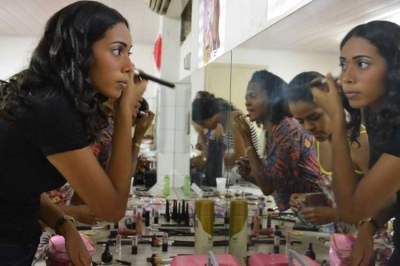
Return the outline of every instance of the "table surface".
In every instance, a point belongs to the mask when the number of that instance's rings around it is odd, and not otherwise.
[[[131,245],[122,245],[122,251],[117,253],[116,246],[110,246],[110,250],[113,255],[113,264],[109,265],[122,265],[114,261],[117,259],[131,262],[132,265],[143,266],[148,266],[151,264],[146,261],[146,257],[151,257],[152,254],[156,254],[165,259],[168,259],[172,256],[179,254],[194,254],[194,247],[182,247],[168,246],[168,252],[162,252],[161,247],[153,247],[148,244],[138,244],[138,255],[131,255]],[[316,232],[302,232],[303,236],[295,236],[291,235],[291,241],[301,241],[301,244],[297,245],[292,245],[291,248],[300,254],[305,254],[308,249],[309,242],[313,244],[313,249],[317,257],[316,261],[320,263],[324,260],[329,261],[328,255],[329,247],[317,240],[318,237],[330,238],[328,234]],[[249,247],[248,255],[260,253],[269,254],[273,253],[273,244],[256,244],[253,246]],[[101,261],[101,255],[104,251],[105,245],[96,244],[96,251],[93,259],[96,263]],[[100,234],[95,237],[91,237],[94,242],[107,240],[109,232],[108,230],[101,230]],[[225,254],[229,253],[229,247],[214,247],[213,252],[217,254]],[[193,240],[193,237],[170,237],[170,239],[179,240]],[[228,239],[228,236],[214,236],[214,241]],[[285,253],[285,245],[280,245],[280,253]],[[288,230],[282,230],[285,235]],[[286,224],[290,226],[288,222]]]
[[[194,254],[194,247],[181,247],[169,246],[168,252],[162,252],[161,247],[153,247],[148,244],[138,244],[138,255],[131,255],[131,245],[122,245],[121,253],[116,251],[116,246],[109,246],[113,256],[113,263],[108,265],[123,265],[116,262],[117,259],[130,262],[134,265],[141,266],[147,266],[152,265],[145,260],[153,254],[157,254],[166,259],[170,259],[170,257],[179,254]],[[308,248],[310,242],[313,244],[313,249],[317,257],[316,261],[320,263],[324,260],[329,261],[328,256],[329,246],[318,241],[318,237],[322,237],[329,239],[329,235],[324,233],[316,232],[302,231],[302,236],[297,236],[291,235],[291,241],[301,241],[301,244],[293,245],[290,248],[304,255]],[[99,241],[107,241],[110,230],[95,230],[99,234],[90,237],[95,245],[96,251],[92,261],[101,262],[101,254],[104,252],[105,244],[95,244]],[[154,199],[132,197],[128,203],[127,216],[132,213],[132,206],[142,206],[157,201]],[[248,255],[259,253],[273,253],[273,244],[256,244],[253,246],[249,247]],[[173,188],[169,199],[185,200],[194,201],[197,196],[192,194],[188,197],[184,196],[181,188]],[[292,232],[292,228],[295,223],[273,220],[271,225],[279,224],[284,235],[288,232]],[[232,191],[244,189],[246,192],[256,189],[250,185],[239,185],[229,189]],[[168,240],[194,240],[194,236],[170,236]],[[213,251],[217,254],[229,253],[229,247],[214,247]],[[214,236],[214,240],[227,240],[229,236]],[[225,203],[227,207],[230,201],[222,199],[219,203],[222,207]],[[273,201],[268,200],[267,207],[273,207],[275,206]],[[280,252],[285,253],[285,245],[280,245]],[[249,214],[253,208],[257,208],[257,205],[249,206]],[[38,262],[36,266],[44,266],[45,262]],[[123,226],[124,221],[120,221],[120,226]],[[160,218],[160,223],[164,220]],[[248,226],[249,232],[251,230]]]

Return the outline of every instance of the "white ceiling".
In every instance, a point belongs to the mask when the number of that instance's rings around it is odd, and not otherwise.
[[[340,40],[355,25],[376,19],[390,20],[400,24],[400,0],[315,0],[308,4],[241,45],[240,48],[272,49],[282,49],[329,52],[337,52]],[[46,22],[50,16],[65,6],[77,0],[0,0],[0,35],[11,35],[36,37],[40,36]],[[153,45],[159,33],[159,16],[145,6],[144,0],[100,0],[98,1],[118,10],[129,21],[134,44],[142,44]]]
[[[339,48],[339,43],[346,33],[356,25],[373,20],[390,20],[399,24],[400,22],[400,0],[315,0],[275,24],[246,42],[239,46],[239,48],[272,49],[282,49],[327,52],[338,52]]]
[[[76,0],[0,0],[0,35],[10,35],[36,37],[40,36],[44,28],[46,21],[55,13],[62,8],[71,3],[76,2]],[[149,8],[145,6],[144,0],[99,0],[103,3],[118,10],[128,21],[130,25],[130,30],[132,35],[133,43],[138,44],[142,44],[153,45],[158,36],[159,30],[159,15],[152,12]]]

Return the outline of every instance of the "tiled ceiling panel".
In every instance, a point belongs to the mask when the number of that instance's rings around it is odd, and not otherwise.
[[[303,7],[251,39],[241,46],[243,48],[270,49],[282,49],[312,51],[329,52],[338,52],[340,41],[349,30],[358,24],[365,23],[372,20],[389,20],[400,23],[400,0],[315,0]]]
[[[73,0],[0,0],[0,35],[30,36],[35,37],[40,36],[44,28],[46,21],[56,12],[67,5],[77,1]],[[116,9],[127,19],[131,26],[131,32],[134,43],[147,44],[154,44],[159,32],[159,15],[154,13],[145,6],[144,0],[102,0],[98,1]]]

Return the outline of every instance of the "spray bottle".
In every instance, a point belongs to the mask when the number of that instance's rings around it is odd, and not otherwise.
[[[247,229],[248,209],[248,205],[247,201],[242,199],[232,200],[230,207],[230,216],[229,239],[229,253],[237,258],[241,266],[246,266],[247,246]]]
[[[209,250],[213,250],[213,242],[214,220],[214,201],[210,200],[205,200],[201,199],[201,200],[196,201],[195,229],[195,254],[198,255],[203,254],[207,254]]]

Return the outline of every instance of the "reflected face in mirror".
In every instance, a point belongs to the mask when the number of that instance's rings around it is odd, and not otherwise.
[[[197,124],[204,128],[209,129],[207,130],[212,130],[216,129],[220,119],[220,114],[216,114],[210,118],[200,122],[197,122]]]
[[[262,121],[264,117],[268,117],[267,93],[267,91],[259,84],[254,82],[250,82],[247,88],[245,99],[246,101],[246,109],[248,113],[248,116],[251,122],[258,121]]]
[[[366,39],[358,37],[351,37],[344,45],[341,51],[340,61],[340,65],[342,69],[341,78],[341,82],[344,93],[348,99],[351,107],[359,109],[367,106],[377,110],[381,108],[383,97],[387,89],[386,84],[387,73],[386,68],[386,61],[378,52],[377,48],[367,41]]]
[[[326,140],[330,137],[332,131],[331,126],[331,121],[328,115],[324,112],[322,108],[311,102],[300,101],[298,102],[289,102],[289,108],[294,118],[298,121],[302,128],[309,132],[317,141],[322,142]]]

